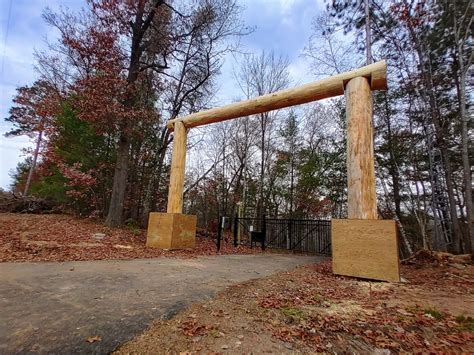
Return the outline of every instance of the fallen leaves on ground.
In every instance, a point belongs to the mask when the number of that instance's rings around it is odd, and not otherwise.
[[[91,336],[93,337],[88,337],[86,340],[87,342],[92,343],[102,341],[102,338],[99,336]]]
[[[65,261],[88,260],[149,258],[163,256],[192,257],[217,254],[215,239],[211,233],[199,230],[197,234],[195,249],[179,250],[169,250],[169,251],[146,247],[146,231],[124,227],[120,228],[111,228],[93,220],[58,214],[39,215],[29,214],[0,213],[0,261]],[[234,248],[229,238],[225,239],[221,244],[220,254],[240,253],[245,254],[262,252],[257,248],[252,249],[242,246]]]
[[[232,286],[211,301],[197,304],[168,321],[159,321],[145,333],[120,348],[119,353],[163,352],[168,353],[190,352],[221,353],[225,351],[243,353],[289,353],[300,352],[371,353],[376,352],[399,353],[472,353],[474,349],[474,322],[472,316],[472,301],[474,297],[474,267],[468,264],[462,271],[443,264],[434,266],[430,264],[402,266],[402,274],[408,283],[374,282],[333,275],[330,261],[298,268],[294,270]]]
[[[258,298],[258,304],[262,307],[277,311],[292,309],[301,311],[302,316],[285,321],[275,326],[270,324],[269,329],[275,337],[285,341],[299,341],[312,345],[312,350],[321,351],[343,351],[353,340],[362,341],[374,349],[388,349],[394,351],[419,351],[423,352],[464,351],[473,349],[474,332],[464,330],[456,320],[456,316],[440,309],[443,299],[447,307],[458,298],[463,298],[465,312],[473,311],[468,302],[474,295],[472,275],[464,276],[465,280],[447,276],[455,272],[447,267],[419,269],[404,267],[404,275],[409,280],[409,284],[391,284],[362,281],[333,275],[329,263],[326,263],[292,273],[283,277],[284,288],[266,292]],[[423,295],[422,291],[429,291],[431,295]],[[323,301],[330,305],[323,308]]]

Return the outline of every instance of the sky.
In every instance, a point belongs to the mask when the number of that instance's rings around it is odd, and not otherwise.
[[[77,10],[84,6],[86,0],[0,0],[0,145],[0,188],[8,190],[11,182],[10,173],[25,156],[24,149],[34,146],[28,137],[7,137],[3,135],[13,127],[3,120],[8,114],[17,87],[32,84],[38,77],[34,69],[34,51],[45,48],[45,39],[54,40],[57,34],[45,24],[42,15],[44,8],[49,7],[54,10],[62,6]],[[308,61],[301,54],[311,34],[311,22],[314,16],[324,9],[324,0],[240,0],[239,3],[244,6],[243,19],[247,25],[255,28],[252,33],[242,38],[242,52],[255,53],[274,51],[276,55],[287,56],[290,62],[290,72],[294,85],[308,82],[313,79]],[[235,99],[239,91],[234,83],[233,72],[236,68],[236,63],[230,55],[226,60],[218,81],[218,92],[215,103],[224,104]]]

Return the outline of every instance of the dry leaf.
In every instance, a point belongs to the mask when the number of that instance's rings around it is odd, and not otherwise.
[[[93,337],[89,337],[85,340],[88,342],[91,343],[98,342],[99,342],[103,339],[99,336],[94,336]]]

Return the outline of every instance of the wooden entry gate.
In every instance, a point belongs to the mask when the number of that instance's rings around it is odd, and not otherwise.
[[[354,70],[293,88],[264,95],[247,100],[195,113],[168,121],[167,128],[174,133],[167,209],[166,213],[150,213],[147,237],[147,246],[168,249],[191,248],[195,246],[196,216],[183,214],[183,197],[188,130],[199,126],[253,115],[342,95],[346,96],[347,140],[348,220],[332,220],[331,229],[333,256],[333,271],[337,274],[383,280],[399,281],[399,262],[396,236],[395,221],[378,221],[374,163],[373,136],[373,113],[372,90],[387,90],[387,70],[385,60]]]

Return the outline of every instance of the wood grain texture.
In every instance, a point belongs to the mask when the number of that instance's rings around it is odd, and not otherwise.
[[[182,122],[176,122],[174,132],[172,157],[168,198],[167,213],[182,213],[183,199],[183,193],[185,173],[186,150],[187,138],[187,130]]]
[[[379,62],[351,71],[310,83],[300,86],[257,97],[249,100],[243,101],[177,118],[168,122],[167,127],[171,130],[175,129],[174,124],[177,122],[184,122],[186,128],[190,128],[207,124],[260,113],[306,103],[344,94],[344,86],[353,78],[360,77],[364,77],[370,80],[373,90],[382,90],[386,89],[386,61],[379,61]]]
[[[387,80],[387,74],[386,65],[385,67],[381,66],[379,66],[373,70],[371,74],[370,81],[371,91],[380,90],[384,91],[388,89]]]
[[[333,272],[336,274],[370,279],[396,282],[400,281],[399,261],[397,235],[396,230],[396,223],[392,220],[356,220],[352,219],[342,220],[333,219],[331,223],[332,245],[332,256]]]
[[[373,133],[372,118],[372,96],[370,86],[368,80],[363,77],[357,77],[348,82],[346,88],[347,142],[347,167],[348,189],[348,219],[377,219],[377,207],[374,162]]]
[[[163,249],[178,249],[195,248],[195,241],[197,218],[195,215],[188,215],[176,213],[158,213],[154,212],[149,214],[149,221],[147,233],[147,247],[151,247]]]

